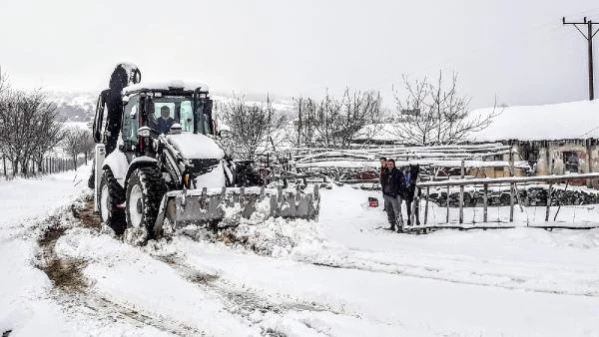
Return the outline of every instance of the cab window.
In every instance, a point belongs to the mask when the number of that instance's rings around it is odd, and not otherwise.
[[[174,123],[180,123],[183,132],[193,132],[194,118],[191,99],[184,97],[170,97],[166,97],[154,98],[149,104],[149,111],[151,111],[149,115],[149,126],[159,133],[167,134]]]
[[[138,141],[137,133],[139,126],[139,98],[136,96],[130,98],[124,110],[122,133],[123,139],[126,145],[137,145]]]

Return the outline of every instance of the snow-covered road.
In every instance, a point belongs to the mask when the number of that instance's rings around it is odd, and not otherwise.
[[[0,182],[0,210],[7,215],[0,223],[0,272],[4,275],[0,289],[0,334],[11,329],[10,336],[200,336],[599,336],[599,231],[546,231],[535,229],[460,232],[444,231],[421,236],[396,234],[380,229],[386,223],[382,210],[365,207],[367,196],[375,193],[342,187],[324,191],[319,223],[272,221],[255,227],[243,226],[231,237],[213,243],[194,228],[187,228],[169,241],[151,242],[143,248],[129,246],[78,219],[79,201],[74,212],[70,206],[84,192],[85,169],[75,178],[73,173],[58,175],[38,181]],[[55,274],[50,271],[53,282],[39,267],[48,259],[58,264]],[[42,229],[55,224],[69,228],[48,233]]]

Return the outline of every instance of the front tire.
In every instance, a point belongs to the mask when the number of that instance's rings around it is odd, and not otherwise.
[[[101,219],[109,227],[118,235],[122,235],[126,228],[125,211],[117,206],[123,202],[124,202],[125,193],[123,188],[119,184],[109,169],[105,169],[103,173],[100,185],[98,199],[98,207]]]
[[[135,169],[131,175],[127,184],[126,205],[126,216],[128,229],[132,231],[147,231],[148,239],[155,238],[154,227],[159,210],[161,200],[166,192],[167,188],[159,169],[155,167],[143,167]]]

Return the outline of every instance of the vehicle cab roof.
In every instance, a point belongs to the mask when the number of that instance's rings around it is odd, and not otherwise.
[[[191,94],[198,89],[201,92],[206,93],[210,90],[206,84],[197,82],[186,82],[178,80],[174,81],[158,82],[141,83],[128,86],[123,89],[122,94],[125,96],[145,92],[161,92],[164,94],[170,93],[185,94]]]

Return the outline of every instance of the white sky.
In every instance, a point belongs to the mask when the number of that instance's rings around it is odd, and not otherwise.
[[[327,88],[337,94],[346,87],[381,90],[388,105],[392,104],[391,84],[401,84],[401,74],[407,74],[415,78],[435,74],[440,68],[458,72],[461,78],[461,91],[473,97],[471,107],[476,108],[491,105],[496,94],[499,102],[511,105],[549,103],[587,99],[586,42],[574,28],[561,26],[561,16],[579,20],[585,15],[599,22],[599,2],[588,0],[450,0],[371,0],[367,1],[347,0],[261,0],[257,1],[213,0],[128,1],[122,0],[1,0],[0,5],[0,63],[17,86],[56,88],[79,90],[98,90],[106,86],[113,66],[121,60],[137,63],[147,81],[178,78],[208,82],[213,90],[262,93],[267,92],[290,96],[305,95],[321,96]]]

